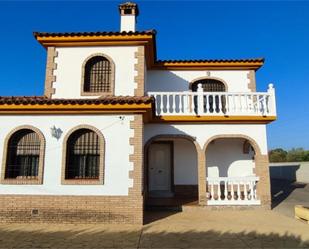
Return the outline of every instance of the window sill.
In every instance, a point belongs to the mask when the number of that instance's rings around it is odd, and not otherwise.
[[[61,184],[64,185],[103,185],[103,181],[100,179],[62,179],[62,180]]]
[[[14,185],[42,185],[43,183],[42,179],[36,178],[37,179],[31,178],[12,178],[8,179],[1,179],[1,184]]]
[[[99,96],[97,97],[104,96],[114,96],[114,93],[112,92],[83,92],[85,91],[81,92],[81,96]]]

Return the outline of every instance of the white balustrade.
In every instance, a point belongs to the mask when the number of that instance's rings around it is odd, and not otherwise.
[[[208,177],[207,180],[208,191],[207,192],[208,205],[260,205],[260,201],[257,196],[256,187],[258,180],[259,182],[259,177],[253,176],[248,176],[244,177]]]
[[[211,116],[231,116],[235,115],[258,116],[276,116],[275,89],[273,88],[273,84],[269,84],[269,87],[267,93],[253,92],[204,92],[200,85],[196,92],[184,91],[186,92],[149,92],[148,95],[155,97],[155,107],[157,116],[172,115]]]

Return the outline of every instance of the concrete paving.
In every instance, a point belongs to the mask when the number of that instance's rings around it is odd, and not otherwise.
[[[148,224],[143,226],[115,225],[71,225],[49,224],[0,224],[0,248],[51,248],[55,249],[70,248],[81,248],[85,249],[90,248],[309,248],[309,225],[274,211],[252,210],[238,210],[210,211],[201,211],[182,213],[160,212],[152,212],[147,214]]]
[[[11,249],[15,248],[24,249],[29,248],[36,249],[40,248],[59,249],[69,248],[76,249],[115,248],[220,248],[309,248],[309,225],[294,218],[294,205],[301,204],[309,207],[309,184],[305,184],[282,181],[273,181],[272,190],[274,209],[270,211],[256,210],[201,210],[181,213],[171,212],[146,212],[146,225],[142,226],[124,225],[106,225],[102,224],[92,225],[35,224],[0,224],[0,249]]]
[[[273,209],[274,211],[289,217],[294,217],[294,206],[297,205],[309,206],[309,183],[300,183],[288,181],[276,180],[272,180],[272,187]]]

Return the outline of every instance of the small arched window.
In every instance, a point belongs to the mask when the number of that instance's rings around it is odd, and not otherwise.
[[[203,100],[204,106],[204,112],[207,113],[218,113],[222,112],[223,114],[226,113],[226,100],[225,96],[221,96],[218,94],[214,94],[210,95],[205,95]],[[201,84],[204,92],[225,92],[226,88],[224,83],[218,80],[214,79],[201,79],[196,81],[191,84],[191,91],[196,92],[198,88],[198,85]],[[194,98],[195,112],[197,112],[197,97]]]
[[[204,92],[225,92],[226,90],[224,83],[221,82],[221,81],[214,79],[200,79],[202,80],[198,80],[193,83],[192,82],[191,88],[192,86],[192,91],[197,91],[197,89],[199,84],[202,84],[202,89],[203,87]]]
[[[41,142],[38,134],[32,130],[28,129],[21,129],[13,134],[10,138],[8,142],[7,155],[5,173],[5,179],[37,179],[39,175],[40,157]]]
[[[86,95],[88,93],[99,94],[113,94],[113,87],[114,81],[113,77],[114,65],[110,60],[103,56],[94,56],[87,60],[83,67],[84,73],[83,91]]]
[[[101,154],[101,146],[103,146],[100,142],[99,137],[97,133],[89,129],[80,129],[73,132],[69,137],[67,141],[66,150],[65,179],[99,179],[100,175],[100,166],[101,162],[100,157],[104,155]]]

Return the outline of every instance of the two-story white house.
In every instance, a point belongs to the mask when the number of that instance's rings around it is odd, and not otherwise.
[[[30,97],[0,97],[0,160],[1,164],[0,195],[0,211],[1,221],[26,222],[30,221],[65,222],[89,222],[142,223],[145,206],[162,206],[175,205],[181,208],[191,207],[234,206],[252,206],[269,208],[271,203],[267,148],[266,124],[276,119],[275,94],[272,83],[265,92],[256,92],[255,72],[263,65],[264,59],[220,60],[176,60],[172,61],[156,60],[156,31],[135,31],[138,6],[132,2],[119,5],[121,20],[121,32],[50,33],[34,32],[35,39],[47,50],[46,76],[44,96]]]

